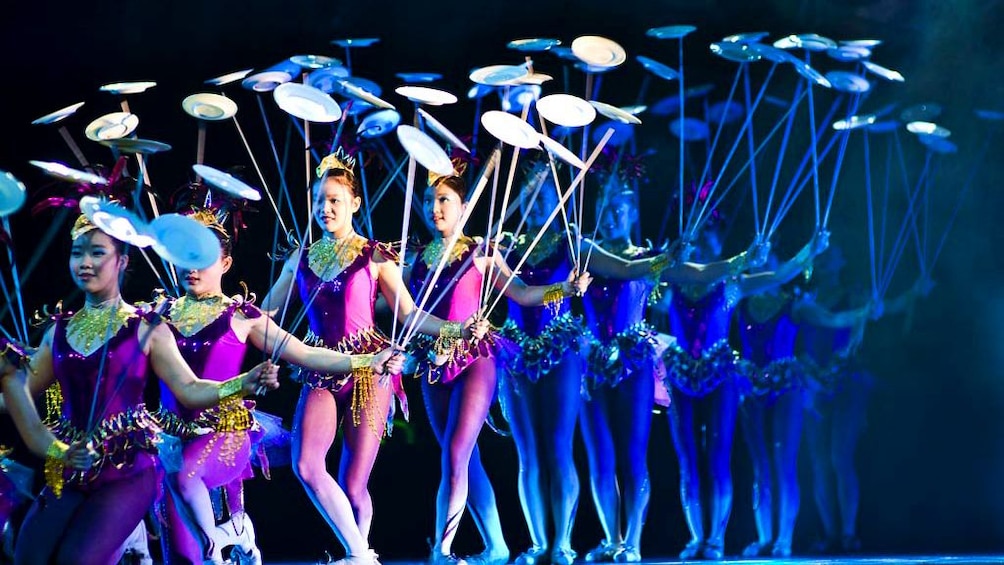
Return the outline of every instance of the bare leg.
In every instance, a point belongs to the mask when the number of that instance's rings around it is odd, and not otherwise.
[[[648,369],[635,372],[618,384],[611,395],[614,402],[612,414],[616,414],[617,418],[611,418],[618,470],[622,479],[626,524],[623,555],[618,555],[618,561],[636,561],[640,559],[640,549],[641,535],[647,511],[651,488],[647,465],[647,455],[651,426],[654,396],[653,375]]]
[[[800,488],[798,482],[797,462],[804,416],[804,403],[801,391],[796,390],[781,396],[773,407],[773,430],[775,463],[778,477],[779,500],[778,534],[772,554],[777,557],[786,557],[790,555],[794,528],[800,505]]]
[[[710,470],[712,489],[711,531],[708,541],[708,547],[723,548],[725,535],[732,508],[733,490],[731,459],[738,402],[738,388],[735,379],[726,379],[718,388],[708,396],[711,406],[710,420],[708,425]]]
[[[535,426],[542,440],[538,446],[538,459],[543,462],[550,492],[550,504],[554,527],[554,548],[555,552],[571,550],[571,535],[575,517],[580,488],[578,474],[575,468],[573,452],[575,429],[580,407],[581,381],[581,364],[576,354],[570,352],[536,387],[537,404],[534,412],[537,416]]]
[[[543,445],[538,446],[537,436],[539,433],[542,445],[544,440],[544,431],[534,425],[536,401],[543,383],[532,383],[521,376],[516,383],[512,377],[508,377],[500,388],[517,452],[519,466],[518,475],[518,490],[525,521],[530,535],[532,547],[520,560],[529,563],[532,555],[544,553],[549,547],[547,535],[547,518],[544,498],[546,490],[546,484],[541,474],[539,453],[543,450]],[[543,378],[550,378],[549,374]]]
[[[694,557],[704,540],[703,515],[699,478],[697,464],[697,438],[694,426],[696,400],[674,388],[670,388],[671,403],[667,412],[669,420],[671,433],[679,463],[680,473],[680,496],[685,519],[691,534],[691,540],[681,557]]]
[[[590,472],[590,481],[593,498],[600,524],[606,538],[601,546],[610,544],[615,548],[621,543],[620,516],[620,499],[616,477],[615,450],[608,411],[609,397],[613,393],[609,387],[602,385],[591,391],[591,399],[582,403],[580,419]]]
[[[838,520],[836,502],[833,492],[833,470],[831,466],[831,424],[833,417],[833,400],[819,395],[815,400],[814,405],[816,412],[809,414],[805,422],[812,465],[813,489],[816,508],[823,528],[824,539],[815,550],[826,551],[828,545],[836,541],[839,535],[837,524]]]
[[[855,462],[855,450],[866,423],[867,386],[852,376],[847,376],[844,386],[835,399],[830,460],[835,472],[841,520],[841,538],[844,551],[854,551],[860,548],[856,535],[856,524],[859,501],[859,484]]]
[[[368,556],[368,546],[356,524],[350,503],[343,490],[327,471],[325,459],[334,439],[337,430],[338,414],[335,398],[329,391],[304,387],[302,391],[294,418],[292,445],[293,468],[315,506],[343,545],[350,556]]]
[[[741,428],[748,448],[753,468],[753,508],[758,536],[757,541],[750,544],[743,552],[744,557],[759,557],[770,545],[773,539],[772,508],[772,484],[771,465],[765,433],[765,412],[767,411],[763,399],[751,394],[743,399],[740,406],[740,413],[742,420]]]
[[[375,395],[370,404],[363,408],[358,427],[348,418],[343,428],[344,440],[339,472],[339,483],[343,486],[354,513],[357,525],[364,540],[368,540],[373,514],[372,500],[368,488],[368,482],[377,456],[392,398],[392,389],[377,386],[374,391]],[[369,423],[371,419],[377,428],[377,434],[372,430]],[[344,412],[351,408],[346,406]]]

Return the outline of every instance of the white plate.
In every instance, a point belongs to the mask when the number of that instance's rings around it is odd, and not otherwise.
[[[540,142],[547,151],[563,161],[581,170],[586,168],[586,164],[562,144],[545,135],[538,133],[538,137]]]
[[[107,185],[109,181],[103,177],[90,173],[73,169],[61,163],[32,160],[29,163],[41,169],[47,174],[59,179],[71,182],[92,184]]]
[[[504,143],[525,149],[535,148],[539,146],[538,132],[530,125],[518,117],[502,111],[487,111],[481,117],[481,123],[489,133]]]
[[[875,47],[882,44],[884,42],[882,40],[874,39],[861,39],[859,40],[846,40],[840,41],[840,44],[846,46],[853,46],[860,47],[869,48]]]
[[[140,154],[147,155],[170,150],[171,146],[169,144],[153,140],[134,138],[118,138],[98,141],[103,145],[117,149],[120,153]]]
[[[685,118],[682,120],[678,118],[670,122],[669,127],[671,133],[678,138],[683,138],[686,142],[703,140],[708,138],[710,134],[710,130],[706,123],[699,119],[693,118]]]
[[[265,71],[249,76],[242,81],[242,87],[255,92],[270,92],[280,85],[288,82],[292,80],[292,76],[288,73],[280,71]]]
[[[41,117],[31,122],[31,125],[51,124],[62,120],[76,112],[79,108],[83,106],[85,102],[80,102],[75,104],[65,107]]]
[[[219,260],[221,252],[219,240],[208,227],[190,217],[172,213],[159,216],[149,224],[149,233],[154,238],[153,248],[156,253],[167,261],[181,268],[194,270],[207,268]]]
[[[0,218],[8,216],[18,211],[23,205],[26,200],[26,187],[10,173],[4,171],[0,171]]]
[[[274,89],[273,96],[278,106],[290,115],[307,121],[321,123],[331,123],[336,121],[342,116],[341,108],[329,95],[318,89],[310,86],[298,83],[285,83]]]
[[[749,44],[756,43],[765,38],[770,34],[767,32],[745,32],[727,36],[721,39],[722,42]]]
[[[658,39],[680,39],[696,30],[696,27],[691,25],[672,25],[670,26],[666,26],[648,29],[646,32],[646,36],[652,37]]]
[[[608,118],[623,123],[637,125],[643,122],[628,110],[597,101],[588,101],[599,113]]]
[[[329,94],[340,91],[340,87],[338,81],[349,76],[349,71],[345,67],[337,66],[330,66],[313,71],[307,77],[306,84]]]
[[[206,181],[211,186],[233,196],[253,201],[257,201],[261,199],[259,191],[229,174],[208,166],[200,164],[195,164],[192,167],[196,174]]]
[[[80,210],[98,229],[115,239],[142,248],[149,247],[155,243],[149,232],[147,224],[133,213],[121,205],[117,203],[93,196],[83,196],[79,203]]]
[[[229,73],[206,80],[205,84],[217,86],[221,86],[245,79],[253,70],[253,68],[246,69]]]
[[[377,107],[388,109],[395,109],[394,106],[380,98],[375,94],[351,81],[352,77],[338,81],[342,91],[347,95],[367,102]]]
[[[906,124],[906,129],[910,132],[918,135],[925,136],[946,138],[951,136],[951,131],[943,127],[931,122],[921,121],[914,121]]]
[[[536,107],[539,114],[549,121],[556,124],[571,127],[581,127],[593,122],[596,117],[596,109],[588,102],[577,96],[565,94],[554,94],[540,98],[537,102]]]
[[[380,41],[380,38],[347,38],[343,39],[338,39],[331,41],[332,44],[344,47],[368,47]]]
[[[679,73],[674,69],[660,62],[645,56],[637,56],[636,59],[644,68],[658,77],[667,80],[674,80],[679,78]]]
[[[440,122],[430,114],[423,109],[419,108],[418,113],[423,119],[428,127],[437,135],[449,144],[456,148],[460,149],[467,153],[471,152],[469,148],[454,134]]]
[[[867,114],[865,115],[857,115],[834,122],[832,126],[834,130],[840,131],[856,129],[873,125],[877,120],[877,114]]]
[[[357,129],[357,135],[366,138],[371,138],[380,137],[388,133],[399,125],[401,121],[401,116],[396,110],[386,109],[381,109],[369,114],[362,119]]]
[[[434,82],[443,78],[443,75],[438,73],[433,73],[413,72],[409,73],[405,72],[406,73],[396,73],[396,76],[405,82],[414,83],[425,83]]]
[[[869,61],[863,61],[862,63],[866,70],[886,80],[898,82],[905,82],[905,79],[903,75],[897,71],[885,67]]]
[[[469,74],[469,79],[475,83],[487,86],[500,86],[518,84],[519,80],[525,78],[529,73],[528,68],[524,65],[493,65],[476,69]]]
[[[140,82],[124,82],[107,84],[100,87],[99,90],[105,92],[121,95],[142,93],[151,88],[156,86],[157,82],[147,81]]]
[[[745,43],[723,41],[710,44],[710,49],[712,53],[718,56],[731,61],[743,63],[755,62],[759,60],[763,57],[757,49]]]
[[[454,175],[453,165],[445,151],[429,136],[413,126],[399,125],[396,130],[399,141],[409,155],[425,168],[439,175]]]
[[[296,55],[289,58],[289,60],[302,68],[314,70],[334,66],[341,66],[342,62],[338,59],[331,57],[316,55]]]
[[[453,104],[457,102],[458,98],[454,95],[448,92],[438,89],[420,86],[402,86],[395,89],[396,93],[408,99],[413,102],[437,106],[442,105]]]
[[[795,36],[796,40],[799,44],[798,47],[810,51],[820,52],[835,48],[839,45],[833,40],[814,33],[809,34],[802,34]]]
[[[233,117],[237,112],[237,106],[234,101],[222,95],[210,93],[198,93],[186,97],[182,102],[182,107],[185,112],[191,116],[198,119],[210,121],[218,121],[227,119]]]
[[[832,86],[825,76],[820,73],[808,64],[804,62],[800,61],[793,65],[798,73],[811,82],[826,88],[831,88]]]
[[[109,140],[121,138],[132,134],[138,125],[139,120],[137,116],[133,114],[125,112],[114,112],[102,116],[92,121],[85,129],[85,134],[87,138],[93,141]]]
[[[528,38],[526,39],[519,39],[511,41],[507,44],[507,48],[522,52],[541,52],[546,51],[561,44],[561,40],[548,38]]]
[[[834,49],[827,50],[827,55],[835,60],[843,62],[852,62],[861,61],[871,56],[871,50],[866,47],[843,45]]]
[[[868,92],[872,85],[864,78],[851,72],[843,71],[831,71],[826,73],[825,77],[831,85],[833,89],[842,92],[853,93],[858,94]]]
[[[598,36],[580,36],[571,43],[571,48],[576,57],[584,63],[590,66],[609,69],[620,65],[626,61],[626,52],[620,45],[609,39]]]

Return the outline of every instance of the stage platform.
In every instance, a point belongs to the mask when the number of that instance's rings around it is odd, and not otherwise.
[[[678,559],[645,559],[638,565],[668,565],[710,563],[752,565],[775,565],[798,564],[829,565],[958,565],[981,564],[1004,564],[1004,554],[984,555],[908,555],[837,557],[793,557],[788,559],[766,558],[747,559],[729,558],[717,562],[697,560],[689,561],[682,561]],[[382,565],[426,565],[426,560],[381,560]],[[300,561],[286,561],[282,562],[269,562],[275,565],[315,565],[316,562]],[[586,562],[576,560],[576,565]]]

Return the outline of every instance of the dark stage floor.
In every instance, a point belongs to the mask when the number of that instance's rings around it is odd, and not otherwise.
[[[973,564],[1004,564],[1004,555],[912,555],[910,556],[869,556],[847,557],[808,557],[784,559],[728,559],[718,562],[722,564],[739,564],[748,565],[761,564],[780,565],[792,563],[797,564],[840,565],[846,564],[861,565],[903,565],[936,564],[952,565]],[[685,562],[675,559],[646,559],[639,565],[669,565],[687,563],[714,563],[705,561],[691,561]],[[382,565],[424,565],[426,561],[382,561]],[[314,565],[314,562],[300,561],[293,562],[275,562],[274,565]]]

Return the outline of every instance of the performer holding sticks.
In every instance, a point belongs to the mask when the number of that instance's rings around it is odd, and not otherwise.
[[[310,324],[305,343],[347,353],[361,354],[374,353],[390,346],[389,340],[375,327],[374,310],[378,290],[390,304],[398,303],[398,315],[402,322],[415,321],[419,313],[403,282],[394,251],[389,246],[357,235],[352,227],[352,218],[361,206],[360,189],[354,172],[355,160],[339,150],[323,159],[316,172],[320,180],[314,187],[314,218],[324,231],[324,236],[305,250],[292,253],[261,308],[272,313],[284,307],[293,286],[297,286]],[[349,376],[313,369],[313,365],[303,367],[296,378],[304,384],[294,418],[292,455],[294,471],[321,514],[348,551],[347,562],[366,564],[376,559],[367,543],[373,512],[368,482],[384,432],[392,417],[392,393],[396,393],[403,408],[407,408],[398,370],[390,378],[390,384],[378,383],[371,371],[357,370]],[[486,329],[470,318],[463,324],[445,322],[435,316],[422,316],[417,330],[435,335],[443,333],[472,338]],[[326,460],[341,421],[344,440],[337,483],[327,470]]]
[[[441,478],[437,499],[436,538],[432,559],[440,564],[457,562],[499,564],[509,561],[509,551],[501,531],[493,490],[480,460],[476,443],[494,397],[497,385],[495,360],[502,348],[510,346],[505,338],[493,332],[474,342],[460,339],[457,329],[441,332],[438,339],[420,339],[414,346],[419,360],[417,374],[421,379],[429,419],[442,449]],[[591,281],[588,273],[569,272],[564,281],[544,286],[529,286],[513,274],[496,249],[483,246],[479,241],[463,235],[464,224],[460,220],[467,206],[467,187],[462,177],[463,169],[445,177],[431,174],[423,201],[424,211],[438,232],[434,240],[419,251],[410,274],[410,285],[417,295],[425,294],[433,298],[431,312],[450,320],[460,320],[479,314],[484,274],[490,268],[499,275],[490,284],[521,306],[538,306],[548,302],[559,303],[564,297],[581,294]],[[467,502],[485,540],[486,550],[480,555],[462,560],[452,554],[452,544]],[[427,279],[445,256],[445,266],[436,282]],[[443,242],[458,236],[454,245],[447,249]]]
[[[175,552],[187,561],[223,563],[222,549],[232,537],[251,563],[261,563],[261,555],[255,544],[252,523],[244,511],[242,481],[253,476],[251,465],[252,434],[261,435],[250,401],[199,412],[184,408],[166,386],[161,389],[164,428],[186,439],[181,465],[172,479],[184,503],[184,510],[172,498],[168,503],[169,528],[167,537],[169,553]],[[248,300],[225,297],[222,290],[222,276],[232,267],[231,238],[220,217],[223,211],[205,208],[192,210],[190,216],[211,229],[220,241],[221,257],[215,264],[200,270],[179,269],[179,278],[186,295],[171,302],[166,314],[183,356],[191,368],[206,379],[223,380],[238,372],[249,344],[271,356],[324,373],[348,375],[370,371],[380,379],[399,373],[404,356],[393,356],[393,349],[386,348],[376,354],[349,355],[320,347],[309,347],[277,326]],[[232,533],[216,525],[209,489],[226,487]],[[185,516],[189,512],[196,528],[194,533],[186,527]],[[197,540],[206,541],[201,547]]]
[[[821,232],[793,258],[774,271],[746,275],[742,273],[766,260],[767,245],[759,243],[752,248],[753,256],[741,255],[730,260],[734,268],[728,275],[706,283],[677,285],[668,313],[671,334],[678,339],[663,354],[666,370],[666,384],[671,396],[671,404],[668,412],[670,428],[680,465],[681,499],[691,539],[679,557],[686,560],[701,556],[707,559],[721,559],[724,555],[724,538],[732,506],[731,452],[739,399],[739,382],[737,376],[738,355],[728,344],[729,325],[734,307],[742,298],[786,283],[810,266],[812,258],[827,246],[827,233]],[[703,423],[707,425],[709,466],[711,485],[710,535],[705,536],[703,507],[698,469],[698,431]],[[700,260],[714,259],[721,253],[721,243],[714,224],[705,224],[694,250]],[[702,405],[708,406],[710,417],[706,423],[699,422],[697,412]],[[703,191],[695,191],[694,198],[700,198]]]
[[[278,386],[276,366],[266,361],[248,372],[219,383],[197,378],[181,358],[172,333],[156,313],[141,313],[122,300],[119,292],[120,278],[128,263],[125,247],[81,216],[74,224],[71,234],[73,243],[69,265],[74,282],[85,294],[85,306],[72,316],[58,311],[29,367],[5,376],[2,385],[5,404],[31,451],[45,458],[46,487],[35,501],[23,525],[14,558],[17,563],[116,563],[124,542],[154,502],[159,490],[155,435],[160,429],[143,404],[143,388],[151,372],[164,381],[181,402],[190,408],[207,408],[215,405],[239,403],[244,395]],[[58,381],[64,397],[62,418],[50,431],[40,420],[31,396]]]

